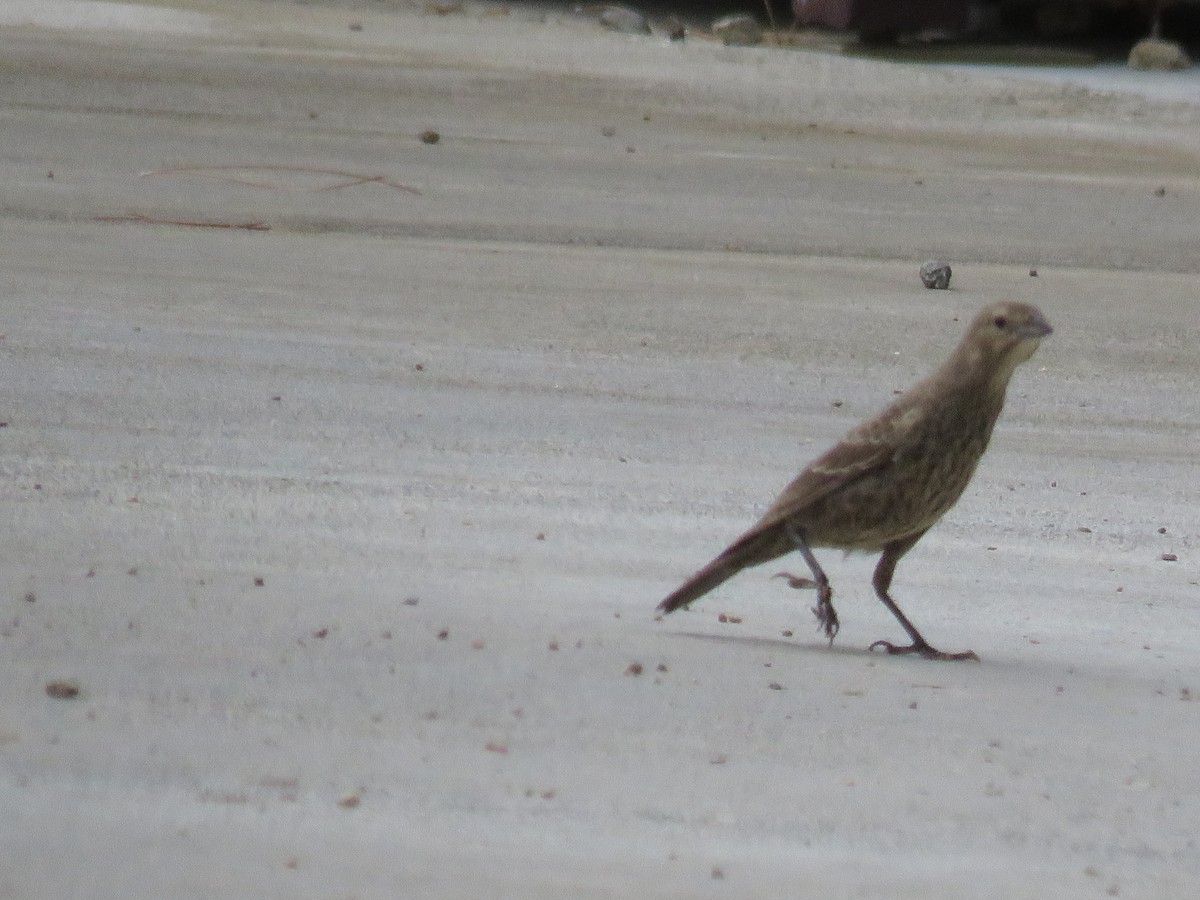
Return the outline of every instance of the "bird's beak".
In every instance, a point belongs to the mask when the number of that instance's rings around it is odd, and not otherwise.
[[[1053,329],[1047,320],[1039,313],[1035,313],[1030,319],[1019,327],[1018,333],[1022,339],[1040,339],[1052,333]]]

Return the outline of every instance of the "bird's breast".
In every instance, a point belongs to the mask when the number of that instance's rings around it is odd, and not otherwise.
[[[951,508],[965,490],[989,441],[993,418],[969,409],[958,415],[926,417],[896,445],[888,461],[832,493],[810,508],[806,529],[814,544],[853,550],[878,551],[891,542],[930,528]]]

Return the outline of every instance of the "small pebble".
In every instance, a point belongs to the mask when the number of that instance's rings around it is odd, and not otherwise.
[[[667,20],[662,24],[670,41],[675,42],[681,42],[685,40],[687,36],[687,29],[685,24],[675,16],[669,16]],[[645,121],[649,121],[648,115]]]
[[[55,680],[46,684],[45,691],[48,696],[55,699],[74,699],[79,695],[80,689],[78,683],[72,680]]]
[[[711,29],[714,35],[720,38],[726,46],[754,46],[760,44],[763,39],[763,28],[752,16],[745,14],[734,14],[719,19],[713,22]]]
[[[1151,37],[1147,37],[1138,42],[1131,48],[1127,62],[1129,67],[1136,70],[1148,70],[1171,71],[1188,68],[1191,64],[1191,60],[1182,45],[1173,41]]]
[[[948,288],[950,282],[952,271],[949,264],[940,260],[930,260],[921,266],[919,274],[922,282],[927,289],[933,289],[944,290]]]
[[[599,22],[603,27],[616,32],[632,34],[650,34],[651,30],[647,18],[637,10],[620,6],[608,6],[599,14]]]

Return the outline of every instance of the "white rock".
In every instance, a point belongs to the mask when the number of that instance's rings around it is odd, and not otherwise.
[[[1145,38],[1133,46],[1128,57],[1128,67],[1138,70],[1177,70],[1187,68],[1191,65],[1191,60],[1180,44],[1175,42],[1156,38]]]
[[[761,43],[763,38],[763,28],[753,17],[745,14],[735,14],[716,20],[712,25],[712,32],[721,39],[726,46],[753,46]]]
[[[649,23],[645,16],[637,10],[631,8],[619,6],[607,6],[599,15],[599,23],[608,29],[624,33],[639,34],[646,34],[650,33]]]

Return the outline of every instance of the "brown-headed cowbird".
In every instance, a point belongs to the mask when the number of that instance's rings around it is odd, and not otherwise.
[[[1038,308],[1015,302],[998,302],[985,307],[973,320],[957,348],[942,367],[907,391],[880,413],[856,427],[793,480],[757,523],[657,607],[666,613],[688,605],[743,569],[772,560],[797,549],[812,572],[812,580],[779,572],[795,588],[816,588],[819,598],[813,611],[831,643],[839,628],[830,584],[812,552],[813,546],[882,553],[873,575],[874,592],[905,629],[912,643],[902,647],[883,640],[871,644],[894,654],[916,653],[931,659],[979,659],[973,652],[947,653],[936,650],[921,635],[888,594],[897,563],[961,496],[986,448],[1015,368],[1032,355],[1051,327]]]

